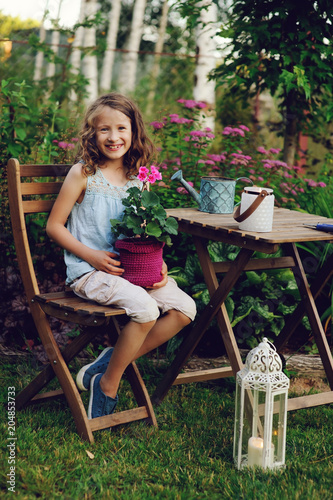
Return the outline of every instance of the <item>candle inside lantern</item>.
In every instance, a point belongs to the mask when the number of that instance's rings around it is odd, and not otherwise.
[[[254,465],[262,466],[263,448],[263,439],[259,437],[251,437],[248,442],[248,465],[251,466],[256,466]]]
[[[259,437],[251,437],[248,442],[248,465],[251,466],[256,466],[254,465],[263,466],[263,454],[264,440]],[[269,458],[269,466],[271,466],[273,462],[274,458],[274,452],[275,448],[273,443],[271,443],[271,454]]]

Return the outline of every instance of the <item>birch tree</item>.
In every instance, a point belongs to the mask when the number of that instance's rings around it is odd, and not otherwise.
[[[110,0],[112,6],[109,15],[109,24],[106,42],[106,50],[104,55],[100,86],[102,90],[108,91],[111,87],[114,58],[116,46],[119,23],[121,8],[121,0]]]
[[[147,109],[147,115],[151,114],[152,110],[154,97],[156,92],[157,80],[159,74],[160,66],[160,55],[163,50],[165,36],[168,18],[168,14],[169,8],[168,0],[164,0],[159,30],[158,33],[158,38],[156,43],[155,48],[154,60],[151,73],[151,85],[147,101],[148,102]]]
[[[96,28],[92,26],[84,29],[84,48],[86,49],[84,57],[82,61],[82,68],[84,76],[88,79],[87,93],[87,101],[91,101],[97,98],[98,94],[98,75],[97,56],[92,53],[96,45]],[[97,11],[97,0],[85,0],[85,16],[89,18],[93,17]]]
[[[51,49],[54,54],[53,60],[50,60],[47,67],[47,71],[46,74],[47,78],[51,78],[54,77],[56,69],[55,58],[55,57],[58,53],[59,49],[60,37],[60,31],[57,29],[53,29],[52,31],[51,44]],[[62,2],[62,0],[60,0],[58,7],[58,11],[56,20],[54,28],[57,28],[59,21]]]
[[[83,45],[84,33],[85,29],[83,26],[79,26],[76,31],[72,47],[71,60],[70,60],[73,73],[77,75],[80,71],[81,65],[81,48]],[[81,0],[80,6],[80,10],[78,23],[82,24],[85,18],[86,0]],[[77,97],[73,89],[70,94],[70,100],[76,101]]]
[[[200,13],[195,33],[196,37],[197,59],[195,73],[195,83],[193,93],[194,100],[206,102],[207,106],[204,110],[205,114],[204,125],[214,130],[215,120],[214,114],[215,100],[215,81],[208,80],[208,76],[211,71],[215,69],[215,59],[216,43],[214,39],[217,29],[217,10],[216,5],[209,0],[202,0],[196,5],[200,9]]]
[[[146,0],[135,0],[133,11],[130,35],[128,45],[128,52],[123,60],[119,82],[119,86],[122,92],[126,93],[129,92],[133,92],[135,88],[138,57],[138,52],[142,36],[144,15],[146,4]]]
[[[34,79],[35,82],[39,82],[41,80],[43,67],[44,55],[43,51],[39,50],[37,53],[35,62]],[[47,10],[45,10],[41,23],[39,31],[39,37],[40,43],[41,43],[45,42],[46,34],[45,26],[44,25],[47,14]]]

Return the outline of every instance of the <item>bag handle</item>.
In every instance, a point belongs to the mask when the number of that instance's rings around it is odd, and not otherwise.
[[[240,213],[240,206],[238,206],[233,215],[234,219],[238,222],[242,222],[248,218],[259,206],[264,200],[268,194],[267,190],[262,190],[258,195],[250,206],[241,214]]]

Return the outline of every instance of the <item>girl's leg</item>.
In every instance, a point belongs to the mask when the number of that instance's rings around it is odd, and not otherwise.
[[[157,320],[156,324],[152,327],[141,346],[135,355],[133,360],[137,359],[143,355],[158,347],[170,339],[191,322],[191,319],[181,312],[176,310],[171,310]]]
[[[123,329],[114,348],[109,364],[105,373],[100,380],[100,386],[102,391],[109,397],[115,398],[117,393],[120,381],[125,370],[129,363],[163,344],[170,339],[191,322],[190,318],[179,311],[171,310],[155,322],[143,323],[137,323],[130,321]]]
[[[168,277],[168,283],[163,287],[156,289],[151,289],[147,292],[156,302],[161,312],[161,316],[157,321],[155,325],[150,331],[141,347],[136,354],[135,359],[136,359],[162,344],[170,339],[191,322],[195,318],[196,312],[196,306],[194,300],[182,290],[177,285],[174,279]]]
[[[141,350],[143,344],[144,344],[149,333],[154,328],[155,320],[147,323],[138,323],[130,320],[122,330],[114,348],[110,361],[106,370],[100,381],[100,386],[105,395],[114,398],[116,397],[120,381],[127,366],[137,357],[136,353]]]

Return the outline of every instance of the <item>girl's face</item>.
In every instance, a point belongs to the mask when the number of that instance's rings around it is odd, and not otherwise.
[[[109,160],[113,162],[121,160],[130,148],[132,139],[132,131],[130,119],[123,113],[106,105],[96,119],[95,123],[96,137],[96,144],[100,152]]]

